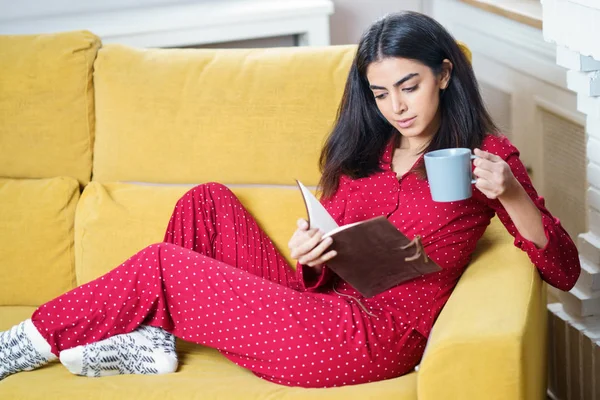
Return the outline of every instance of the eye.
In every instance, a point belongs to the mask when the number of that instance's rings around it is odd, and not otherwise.
[[[415,85],[415,86],[407,88],[402,89],[404,92],[408,92],[409,93],[414,91],[418,89],[418,85]]]
[[[383,94],[375,95],[375,98],[379,100],[383,99],[388,94],[384,93]]]

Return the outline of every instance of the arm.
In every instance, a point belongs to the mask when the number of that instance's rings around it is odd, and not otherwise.
[[[568,291],[575,285],[580,273],[580,265],[576,246],[558,220],[546,209],[543,198],[538,195],[519,157],[519,152],[515,149],[503,158],[477,149],[474,153],[482,158],[474,161],[475,168],[474,173],[477,178],[478,197],[495,211],[501,221],[515,239],[514,245],[525,251],[546,282],[562,290]]]

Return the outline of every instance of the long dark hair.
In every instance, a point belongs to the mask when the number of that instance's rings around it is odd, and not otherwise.
[[[451,78],[440,99],[441,125],[424,152],[445,148],[465,147],[473,149],[480,146],[485,134],[497,134],[497,129],[483,103],[470,61],[455,40],[443,26],[428,16],[413,12],[402,12],[388,15],[374,23],[362,36],[348,76],[334,127],[320,155],[320,166],[322,174],[319,187],[324,197],[329,197],[336,191],[342,174],[355,178],[364,177],[380,171],[379,162],[386,145],[398,132],[379,112],[366,75],[367,68],[371,63],[390,57],[406,58],[418,61],[427,66],[437,75],[441,73],[443,60],[448,59],[453,65]],[[421,162],[415,169],[424,177],[424,166]]]

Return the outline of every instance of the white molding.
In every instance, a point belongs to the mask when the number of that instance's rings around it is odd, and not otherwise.
[[[600,118],[600,97],[589,97],[587,94],[577,93],[577,108],[579,111],[595,118]]]
[[[589,184],[594,187],[600,189],[600,165],[596,164],[593,162],[589,162],[587,166],[587,175]]]
[[[564,69],[556,65],[556,46],[545,41],[541,30],[499,16],[455,0],[433,0],[433,16],[448,28],[458,40],[464,41],[474,53],[479,53],[504,65],[556,86],[566,89],[566,77]]]
[[[588,160],[600,165],[600,140],[593,137],[588,136],[587,140],[586,149],[587,156]],[[597,204],[597,208],[600,212],[600,203]]]
[[[591,232],[586,232],[578,236],[578,240],[577,245],[580,255],[590,263],[599,267],[600,263],[600,239],[596,235]]]
[[[592,208],[588,208],[587,213],[588,230],[593,233],[597,235],[600,234],[600,213],[594,209]]]
[[[557,53],[556,60],[557,64],[565,68],[577,71],[586,72],[600,70],[600,62],[589,56],[584,56],[577,52],[569,49],[563,46],[557,45]]]
[[[586,259],[582,258],[580,259],[581,269],[581,275],[579,279],[581,282],[581,287],[587,288],[591,291],[600,291],[600,269],[598,266],[588,262]]]
[[[593,137],[599,140],[600,140],[600,118],[588,115],[586,118],[586,133],[591,137]]]
[[[22,34],[45,33],[86,29],[99,36],[104,43],[118,43],[143,47],[167,47],[214,43],[229,41],[288,35],[300,35],[300,45],[329,45],[329,16],[335,11],[332,0],[288,0],[284,1],[264,0],[229,0],[216,2],[189,3],[80,14],[42,17],[13,20],[4,20],[0,25],[0,34]]]
[[[536,107],[542,108],[548,111],[553,114],[561,117],[575,124],[585,127],[586,121],[585,116],[558,105],[556,103],[549,99],[544,98],[538,95],[534,95],[533,97]]]
[[[582,72],[575,70],[569,70],[567,73],[567,85],[569,89],[578,93],[593,97],[600,96],[600,71]]]
[[[600,212],[600,190],[597,189],[593,187],[589,187],[587,192],[587,196],[588,204],[590,207],[595,209]]]
[[[591,56],[600,61],[600,43],[597,38],[600,37],[600,24],[597,23],[600,18],[600,6],[597,1],[593,2],[586,0],[542,0],[543,28],[544,39],[578,52],[585,56]]]

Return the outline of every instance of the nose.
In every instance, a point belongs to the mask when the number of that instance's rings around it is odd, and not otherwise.
[[[407,107],[401,96],[397,95],[393,95],[395,96],[392,96],[392,108],[394,113],[397,114],[401,114],[405,112],[407,108]]]

